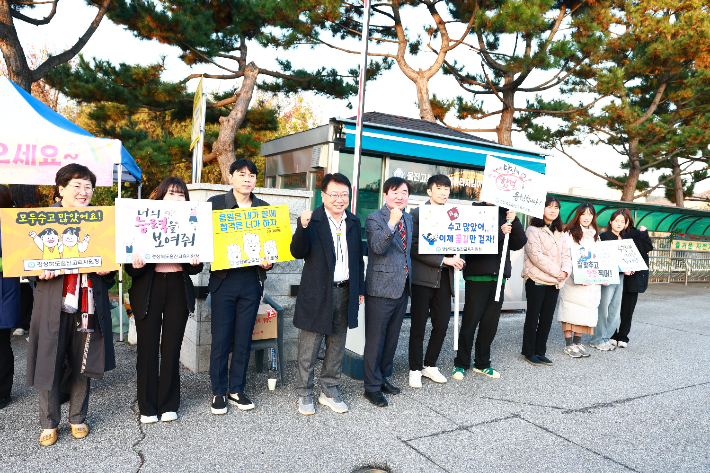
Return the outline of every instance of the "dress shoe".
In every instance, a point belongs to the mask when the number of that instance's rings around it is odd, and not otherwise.
[[[366,391],[363,396],[373,404],[379,407],[384,407],[388,406],[388,402],[384,396],[381,391],[371,392]]]
[[[381,392],[385,394],[399,394],[401,391],[401,389],[392,385],[387,379],[384,379],[381,388]]]

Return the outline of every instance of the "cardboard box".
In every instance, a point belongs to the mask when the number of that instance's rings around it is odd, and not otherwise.
[[[261,304],[258,311],[256,321],[254,326],[252,340],[272,339],[278,337],[277,324],[277,313],[269,305]]]

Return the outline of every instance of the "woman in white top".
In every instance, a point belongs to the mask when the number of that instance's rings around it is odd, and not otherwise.
[[[592,335],[597,322],[601,291],[600,285],[587,283],[579,284],[574,279],[573,272],[561,291],[558,313],[558,321],[562,323],[562,329],[565,335],[565,345],[564,353],[574,358],[586,357],[590,356],[581,342],[581,334],[587,334]],[[575,256],[579,254],[576,250],[600,241],[596,218],[596,211],[590,203],[583,203],[577,208],[574,216],[566,226],[565,231],[568,238],[568,245],[571,251],[573,268],[576,263]]]

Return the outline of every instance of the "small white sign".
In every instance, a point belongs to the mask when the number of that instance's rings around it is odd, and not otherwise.
[[[648,270],[649,269],[633,241],[634,240],[628,239],[623,240],[617,240],[616,243],[619,253],[619,270],[623,272]]]
[[[545,175],[491,156],[487,156],[480,199],[485,202],[497,205],[514,211],[523,213],[534,217],[543,218],[546,195],[546,180]]]
[[[212,204],[207,202],[173,201],[142,199],[116,199],[116,263],[132,263],[133,254],[137,253],[148,263],[181,263],[190,262],[193,257],[198,257],[200,262],[212,262],[214,258],[212,228]]]
[[[573,267],[574,284],[580,284],[590,283],[593,284],[601,284],[605,283],[614,284],[619,284],[619,261],[617,247],[614,241],[609,242],[598,242],[591,245],[580,246],[572,245],[571,252]]]
[[[498,254],[498,208],[491,206],[451,205],[421,205],[419,209],[419,240],[419,253],[424,254]]]

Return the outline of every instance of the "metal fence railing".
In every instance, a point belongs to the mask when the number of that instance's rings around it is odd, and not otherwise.
[[[649,255],[649,282],[653,283],[690,282],[710,282],[710,252],[672,250],[670,237],[652,237],[654,249]]]

